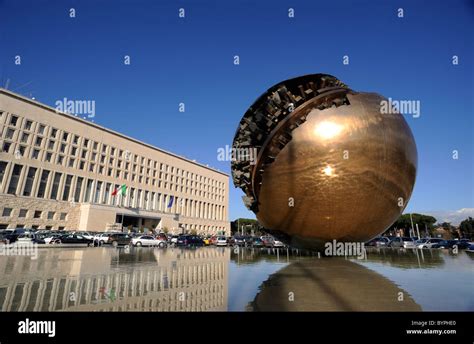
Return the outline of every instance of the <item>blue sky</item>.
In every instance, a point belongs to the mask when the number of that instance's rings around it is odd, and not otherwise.
[[[85,99],[97,102],[95,122],[162,148],[230,173],[230,163],[217,161],[217,149],[231,143],[241,116],[256,98],[270,86],[284,79],[309,73],[327,73],[336,76],[355,90],[377,92],[387,97],[421,101],[421,116],[416,119],[406,116],[417,143],[419,160],[417,181],[407,211],[443,211],[474,207],[474,142],[473,135],[474,98],[473,39],[474,5],[472,1],[365,1],[258,1],[152,1],[44,1],[0,0],[0,82],[3,87],[9,78],[9,89],[53,106],[58,99]],[[254,216],[242,205],[240,189],[234,189],[231,182],[230,219]],[[240,66],[233,65],[233,55],[240,55]],[[178,8],[185,8],[185,18],[178,18]],[[404,18],[397,18],[397,8],[404,8]],[[185,102],[186,112],[178,112],[179,102]],[[452,160],[452,150],[459,150],[459,160]],[[459,65],[452,65],[452,55],[459,56]],[[124,55],[130,55],[131,65],[124,65]],[[349,55],[349,65],[342,65],[343,55]],[[290,6],[295,12],[295,18],[287,18]],[[21,65],[15,65],[15,55],[21,55]],[[70,7],[76,10],[76,18],[70,18]]]

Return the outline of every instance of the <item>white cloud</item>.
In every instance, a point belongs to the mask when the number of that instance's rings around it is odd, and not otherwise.
[[[459,223],[469,217],[474,217],[474,208],[463,208],[458,210],[434,211],[425,211],[420,213],[430,215],[437,219],[437,223],[448,222],[454,225],[459,225]]]

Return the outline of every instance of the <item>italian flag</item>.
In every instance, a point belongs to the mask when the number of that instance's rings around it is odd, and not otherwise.
[[[126,188],[128,187],[124,184],[120,186],[113,190],[115,191],[112,192],[112,196],[116,196],[118,194],[122,195],[123,197],[126,193]]]

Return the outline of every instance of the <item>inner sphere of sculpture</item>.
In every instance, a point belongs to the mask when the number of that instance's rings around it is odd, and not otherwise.
[[[383,232],[400,216],[410,197],[414,186],[417,166],[417,152],[412,134],[403,116],[397,113],[381,113],[381,102],[385,98],[373,93],[355,93],[347,95],[350,104],[321,110],[315,107],[309,111],[305,122],[291,132],[292,138],[264,171],[258,198],[258,211],[256,215],[262,225],[292,245],[309,248],[322,248],[325,243],[333,240],[355,242],[367,241]]]

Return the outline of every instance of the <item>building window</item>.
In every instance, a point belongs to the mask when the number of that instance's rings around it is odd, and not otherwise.
[[[62,165],[64,160],[64,156],[63,155],[59,155],[57,158],[57,164]]]
[[[51,130],[51,137],[56,138],[58,130],[54,128]]]
[[[47,214],[47,219],[49,220],[53,220],[54,218],[55,212],[51,211],[50,210]]]
[[[12,208],[4,208],[2,214],[2,216],[7,217],[11,216],[12,210]]]
[[[40,151],[41,150],[35,149],[33,149],[31,157],[33,159],[38,159]]]
[[[7,163],[3,161],[0,161],[0,184],[2,183],[5,173],[7,165]]]
[[[27,178],[26,177],[25,187],[23,192],[23,196],[31,196],[32,187],[33,187],[37,169],[38,168],[30,167],[28,171]]]
[[[51,152],[47,152],[45,157],[45,161],[47,162],[51,162],[52,157],[52,153]]]
[[[49,150],[53,150],[54,148],[55,141],[53,140],[49,140],[48,143],[48,148]]]
[[[67,201],[69,200],[70,188],[71,190],[72,177],[71,175],[67,175],[66,177],[63,194],[62,199],[63,201]]]
[[[18,155],[22,157],[25,155],[26,147],[27,146],[22,146],[21,144],[18,148],[17,152],[19,153]]]
[[[21,142],[23,143],[27,143],[29,136],[29,134],[27,133],[23,133],[21,137]]]
[[[100,194],[102,186],[102,182],[100,181],[99,180],[96,184],[95,195],[94,193],[94,198],[93,202],[95,203],[99,203],[100,199]]]
[[[86,191],[84,199],[84,202],[90,202],[91,192],[92,194],[92,188],[93,180],[89,179],[87,181],[86,187]]]
[[[72,147],[71,151],[71,155],[75,156],[77,151],[77,148],[76,147]]]
[[[74,165],[74,163],[75,159],[71,158],[70,157],[68,165],[69,167],[73,167]]]
[[[21,165],[15,165],[11,176],[10,182],[7,193],[10,194],[16,194],[17,186],[18,188],[18,183],[22,169],[23,166]]]
[[[61,153],[65,153],[66,148],[66,144],[62,143],[60,146],[60,151]]]
[[[97,156],[97,153],[93,152],[95,153],[92,153],[91,158],[91,160],[95,161]]]
[[[89,139],[84,139],[83,142],[83,146],[86,147],[87,147],[89,143]]]
[[[62,174],[58,172],[57,171],[54,175],[51,194],[49,198],[54,200],[57,199],[57,198],[59,187],[60,182]]]
[[[85,166],[85,162],[84,161],[80,161],[79,168],[79,169],[83,170]]]
[[[5,138],[9,139],[13,139],[13,138],[15,131],[14,129],[8,128],[6,132]]]
[[[46,170],[43,170],[41,176],[40,182],[37,195],[38,198],[44,198],[45,196],[46,187],[50,171]]]
[[[2,149],[2,151],[8,153],[10,149],[11,145],[11,143],[9,142],[4,142]]]
[[[16,126],[18,121],[18,117],[14,115],[12,115],[10,119],[10,125],[12,126]]]
[[[32,121],[28,120],[25,122],[25,124],[24,129],[27,130],[31,130],[32,124],[33,124]]]
[[[45,225],[45,230],[52,230],[52,226],[50,225],[46,226]]]
[[[68,139],[69,133],[65,132],[64,131],[62,138],[63,141],[67,141]]]
[[[81,154],[81,158],[85,159],[87,154],[87,150],[82,150]]]
[[[74,196],[74,200],[75,202],[79,202],[80,198],[80,195],[82,187],[83,179],[82,177],[78,177],[76,184],[76,186]]]
[[[73,143],[76,144],[78,143],[79,137],[76,135],[74,135],[73,139]]]
[[[89,171],[92,172],[94,171],[95,164],[92,164],[92,162],[89,166]]]
[[[60,213],[60,217],[59,219],[63,221],[66,220],[67,214],[67,213],[62,212]]]
[[[110,193],[111,185],[110,183],[106,183],[102,203],[107,204],[108,204],[109,197]]]
[[[39,147],[39,145],[40,147],[43,139],[42,137],[41,137],[37,137],[35,141],[35,145]]]
[[[106,153],[107,147],[108,146],[104,144],[102,147],[102,153]]]
[[[21,218],[26,218],[28,211],[28,209],[20,209],[18,217]]]
[[[98,144],[99,143],[95,142],[93,144],[93,149],[96,150],[97,150],[98,146]]]
[[[45,125],[40,124],[38,128],[38,133],[40,134],[44,134],[45,129]]]
[[[61,231],[62,231],[66,228],[63,226],[58,226],[58,230]]]
[[[41,218],[42,212],[43,211],[37,210],[34,212],[34,218]]]

